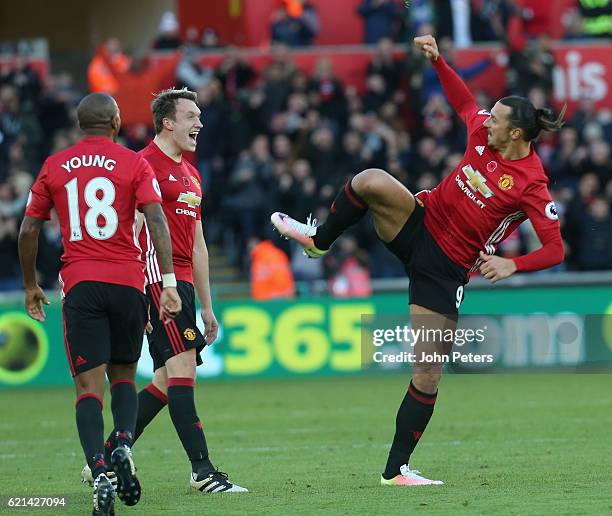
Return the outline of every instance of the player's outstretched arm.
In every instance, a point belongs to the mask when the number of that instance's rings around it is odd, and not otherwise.
[[[431,61],[438,75],[445,94],[450,104],[460,117],[465,120],[465,116],[476,107],[476,103],[472,94],[464,82],[459,76],[446,62],[439,52],[435,38],[431,34],[414,38],[414,44],[422,52],[425,57]]]
[[[197,295],[201,305],[201,315],[205,328],[205,338],[208,345],[210,345],[216,340],[218,332],[218,324],[213,309],[210,289],[209,272],[209,258],[206,244],[203,233],[201,220],[197,220],[195,229],[193,255],[193,262],[194,284]]]
[[[164,323],[168,323],[178,315],[182,308],[180,298],[176,289],[176,280],[174,273],[172,258],[172,248],[170,235],[167,221],[160,203],[151,203],[143,206],[142,208],[153,244],[155,248],[159,265],[162,273],[163,283],[163,289],[160,298],[160,308],[159,312],[160,318]]]
[[[38,286],[36,278],[36,260],[38,248],[38,241],[40,232],[44,219],[25,216],[20,229],[18,241],[19,257],[22,271],[25,294],[25,305],[29,316],[38,321],[44,322],[46,316],[42,304],[48,305],[49,302],[41,288]]]

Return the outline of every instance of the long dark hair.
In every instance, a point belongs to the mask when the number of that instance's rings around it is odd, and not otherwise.
[[[565,105],[557,117],[552,110],[546,108],[536,109],[530,101],[526,98],[518,96],[507,96],[498,101],[512,109],[508,117],[511,128],[519,128],[523,130],[523,140],[530,142],[536,140],[542,130],[554,132],[559,130],[564,124],[564,116],[566,111],[567,105]]]

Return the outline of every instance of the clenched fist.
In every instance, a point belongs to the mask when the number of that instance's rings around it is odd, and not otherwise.
[[[414,41],[415,46],[422,52],[425,57],[431,61],[435,61],[439,56],[439,52],[436,40],[432,35],[426,35],[422,36],[416,37],[415,36]]]

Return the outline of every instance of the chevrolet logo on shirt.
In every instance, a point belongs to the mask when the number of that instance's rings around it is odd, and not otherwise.
[[[179,198],[178,196],[177,202],[181,202],[186,203],[189,208],[194,208],[200,206],[201,202],[201,197],[196,195],[194,192],[188,191],[190,192],[184,192],[180,193]]]
[[[474,192],[478,192],[484,196],[485,198],[489,198],[494,195],[492,191],[486,184],[486,180],[482,174],[478,171],[473,169],[471,165],[467,165],[461,168],[467,179],[467,183]]]

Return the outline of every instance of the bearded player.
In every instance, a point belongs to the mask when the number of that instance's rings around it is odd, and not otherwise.
[[[167,404],[174,426],[192,466],[190,484],[193,489],[208,493],[231,492],[244,492],[248,490],[231,482],[226,474],[217,470],[211,463],[202,424],[197,415],[194,398],[196,367],[202,363],[200,353],[206,344],[211,345],[217,337],[218,324],[213,311],[209,282],[208,252],[203,234],[201,215],[202,191],[198,171],[183,156],[183,152],[195,152],[198,133],[202,127],[196,93],[188,90],[169,89],[159,93],[151,105],[156,137],[140,154],[153,168],[161,189],[163,201],[162,205],[168,221],[172,243],[173,263],[183,310],[169,325],[157,324],[162,279],[157,258],[157,251],[153,244],[148,224],[143,225],[140,235],[140,245],[145,255],[148,284],[147,292],[151,305],[152,332],[148,334],[149,349],[154,365],[153,382],[140,392],[134,441],[139,438],[145,428]],[[201,305],[201,315],[206,329],[203,336],[196,325],[196,292]],[[82,475],[83,481],[91,481],[86,467]],[[107,448],[112,449],[114,445],[112,435],[107,442]]]
[[[547,187],[548,181],[533,144],[541,131],[557,131],[562,125],[563,112],[558,118],[548,109],[537,109],[525,98],[513,96],[500,99],[489,112],[478,107],[470,91],[440,55],[434,38],[429,35],[415,38],[415,44],[436,69],[447,98],[468,129],[468,145],[460,165],[434,189],[413,194],[392,176],[380,169],[368,169],[358,174],[342,188],[331,207],[327,221],[319,227],[309,221],[304,224],[278,212],[272,215],[271,222],[281,234],[298,242],[309,257],[323,257],[341,233],[371,211],[377,234],[391,251],[403,261],[410,280],[409,289],[411,322],[414,327],[454,330],[469,271],[478,271],[493,283],[519,272],[535,271],[555,266],[563,261],[564,251],[557,214]],[[391,486],[442,484],[440,480],[430,480],[409,467],[409,460],[433,413],[442,369],[441,361],[431,364],[417,358],[450,353],[450,346],[442,342],[418,341],[413,351],[418,361],[413,365],[412,378],[396,417],[396,430],[380,484]],[[542,244],[540,250],[511,259],[494,256],[496,247],[526,219],[531,221]]]

